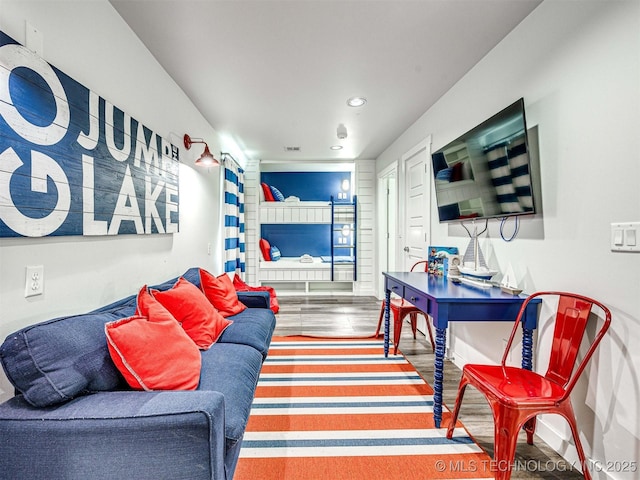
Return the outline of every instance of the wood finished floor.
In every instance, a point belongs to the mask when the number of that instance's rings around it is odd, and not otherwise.
[[[373,297],[327,296],[286,296],[278,294],[280,310],[277,316],[277,325],[274,335],[365,336],[375,334],[381,302]],[[525,434],[521,433],[516,451],[517,470],[513,472],[511,479],[557,479],[570,480],[583,478],[579,471],[570,471],[570,465],[536,436],[533,447],[527,444]],[[485,398],[472,387],[467,387],[459,418],[479,445],[493,457],[493,418]],[[410,325],[404,324],[400,345],[401,351],[428,382],[433,386],[433,366],[434,356],[427,339],[419,333],[417,339],[413,340]],[[460,370],[451,362],[445,360],[444,403],[450,408],[454,407],[457,387],[460,377]]]

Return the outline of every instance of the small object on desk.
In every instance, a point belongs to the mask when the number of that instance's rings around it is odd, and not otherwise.
[[[462,260],[462,264],[457,267],[462,276],[462,283],[479,288],[490,288],[493,286],[490,280],[498,271],[489,269],[483,255],[478,242],[478,235],[475,229],[474,234],[470,234],[471,239]]]
[[[482,288],[491,288],[493,285],[488,279],[476,278],[464,276],[460,280],[463,284],[468,285],[475,287]]]
[[[438,276],[442,276],[446,277],[450,272],[449,261],[451,255],[458,255],[458,247],[432,246],[428,246],[428,273]]]
[[[477,269],[460,265],[459,270],[462,275],[460,279],[463,284],[474,287],[486,289],[492,287],[493,283],[489,280],[498,272],[489,270],[485,267],[481,267],[481,269]]]
[[[471,266],[465,264],[458,267],[460,272],[463,276],[467,276],[488,281],[495,275],[499,272],[496,270],[491,270],[484,266],[478,268]]]
[[[501,282],[500,283],[501,290],[505,293],[513,295],[519,295],[523,290],[518,288],[517,284],[515,280],[515,276],[512,265],[509,264]]]
[[[453,277],[459,277],[460,275],[459,266],[462,265],[462,255],[449,255],[449,265],[448,276]]]
[[[514,288],[506,286],[501,286],[501,290],[505,293],[513,295],[517,295],[521,294],[523,290],[522,289]]]

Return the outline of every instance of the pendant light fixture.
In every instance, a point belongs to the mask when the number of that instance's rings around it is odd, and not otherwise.
[[[201,143],[205,145],[205,148],[201,156],[195,161],[195,165],[203,167],[218,166],[221,164],[213,155],[210,151],[208,145],[204,140],[200,138],[196,138],[192,139],[188,134],[185,134],[183,139],[185,148],[189,150],[194,143]]]

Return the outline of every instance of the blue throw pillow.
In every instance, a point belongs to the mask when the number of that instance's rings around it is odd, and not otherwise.
[[[271,246],[270,255],[271,253],[271,261],[278,261],[281,257],[281,253],[277,247],[273,246]]]
[[[436,176],[436,181],[449,182],[451,181],[452,173],[453,169],[450,167],[439,171]]]
[[[277,188],[273,186],[269,186],[275,200],[278,201],[284,201],[284,197],[283,195]]]

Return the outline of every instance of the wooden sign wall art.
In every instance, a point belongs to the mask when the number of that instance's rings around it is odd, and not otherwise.
[[[48,63],[0,31],[0,237],[32,237],[76,235],[160,234],[178,232],[179,212],[178,179],[178,149],[124,112]]]

